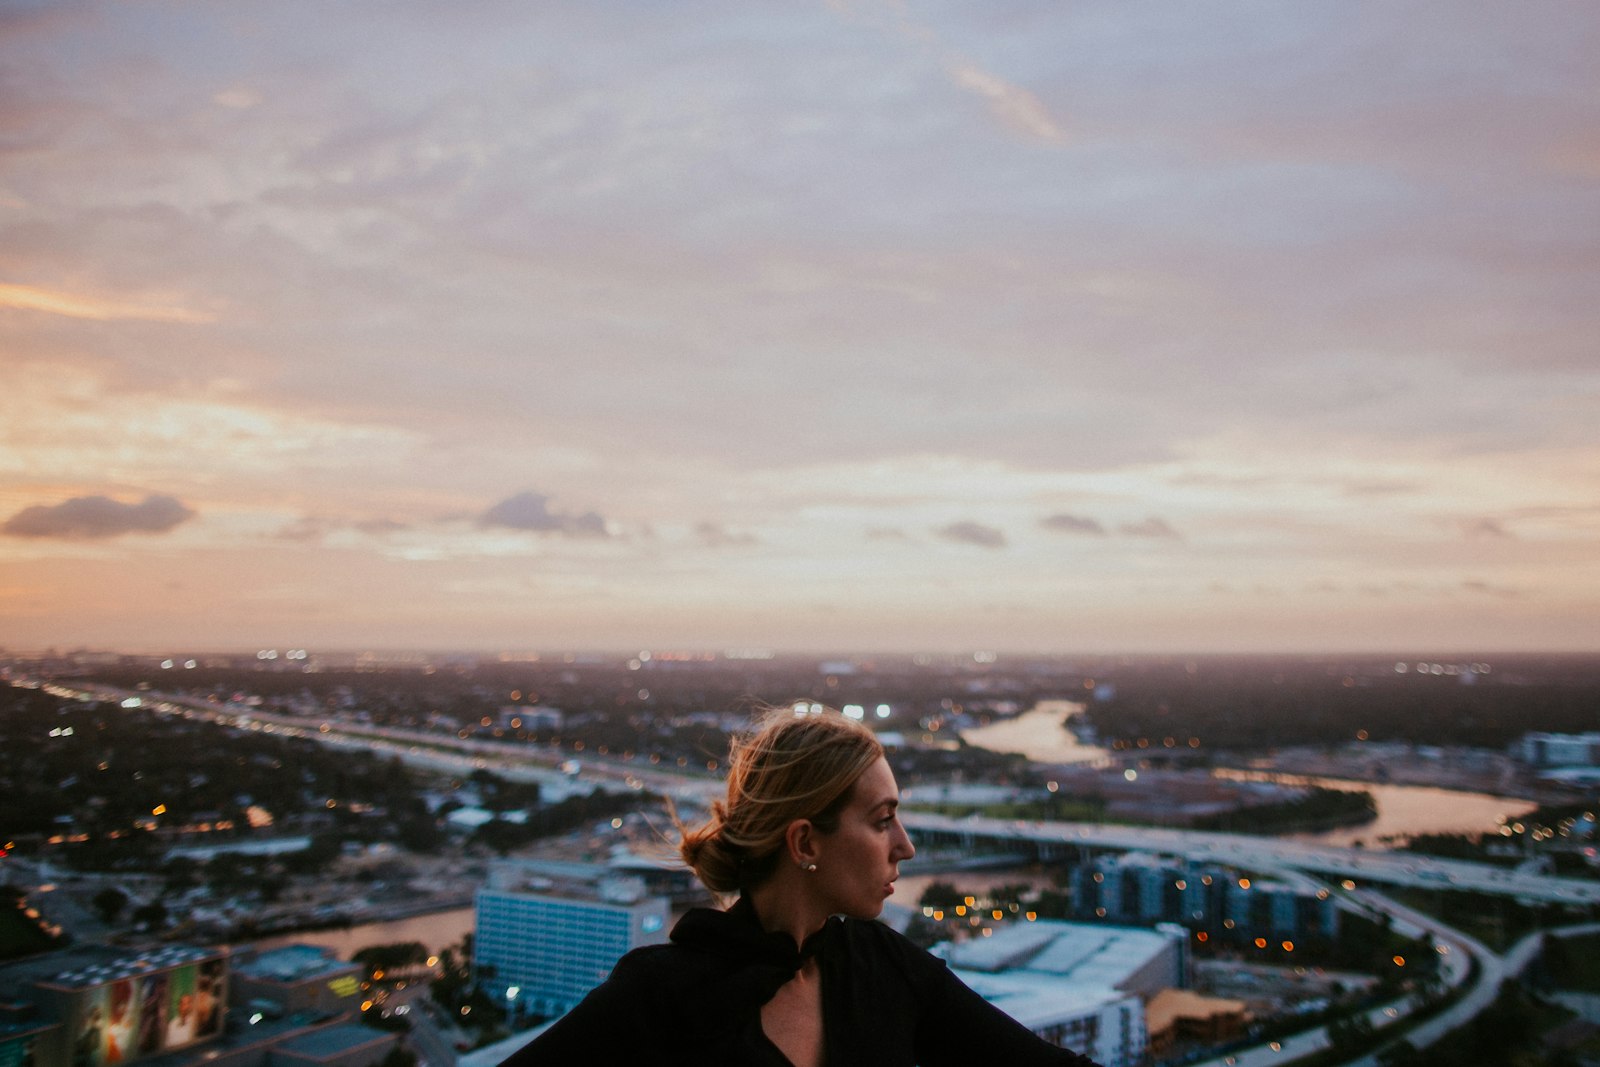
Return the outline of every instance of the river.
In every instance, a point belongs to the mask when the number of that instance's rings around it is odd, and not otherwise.
[[[290,944],[312,944],[336,950],[340,957],[348,959],[355,952],[365,947],[418,941],[435,955],[446,948],[459,945],[465,934],[471,933],[474,927],[474,908],[467,907],[413,916],[397,920],[368,923],[347,927],[293,932],[266,938],[252,944],[260,948],[269,948]]]
[[[1430,787],[1370,783],[1332,778],[1312,778],[1218,769],[1217,777],[1318,785],[1336,789],[1365,790],[1374,797],[1378,817],[1371,823],[1314,834],[1293,835],[1296,840],[1313,841],[1336,846],[1349,846],[1359,842],[1366,847],[1384,847],[1388,842],[1426,833],[1475,833],[1493,831],[1502,819],[1523,814],[1537,806],[1527,799]],[[1083,743],[1061,725],[1068,714],[1084,709],[1081,703],[1062,700],[1042,701],[1020,716],[963,732],[967,742],[997,751],[1020,753],[1040,762],[1063,763],[1110,762],[1110,751]]]
[[[1084,711],[1084,703],[1065,700],[1045,700],[1039,702],[1030,710],[1012,718],[996,720],[985,726],[967,730],[961,735],[968,743],[994,751],[1020,753],[1038,762],[1057,763],[1110,763],[1111,754],[1107,749],[1081,743],[1074,734],[1061,726],[1067,715]]]

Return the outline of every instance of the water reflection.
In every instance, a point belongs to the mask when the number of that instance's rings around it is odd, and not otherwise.
[[[1020,753],[1035,761],[1047,763],[1080,763],[1093,764],[1109,762],[1110,754],[1106,749],[1080,742],[1076,736],[1062,725],[1067,716],[1083,712],[1085,705],[1079,702],[1064,700],[1043,700],[1031,709],[1013,718],[995,721],[988,725],[963,731],[962,736],[968,743],[997,752]]]

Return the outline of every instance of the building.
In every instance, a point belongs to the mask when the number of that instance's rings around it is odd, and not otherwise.
[[[1165,1058],[1181,1045],[1212,1047],[1243,1039],[1251,1018],[1244,1001],[1203,996],[1186,989],[1169,989],[1157,994],[1147,1005],[1147,1022],[1150,1055],[1156,1059]]]
[[[633,948],[666,941],[670,908],[665,897],[648,895],[643,880],[619,875],[605,867],[510,861],[492,867],[489,883],[476,894],[473,967],[481,987],[508,1002],[514,1020],[562,1015],[607,977],[617,960]]]
[[[32,1063],[38,1067],[98,1067],[149,1059],[212,1042],[221,1037],[227,1008],[229,966],[225,949],[166,946],[139,954],[85,948],[40,956],[0,971],[0,1021],[17,1032],[0,1031],[0,1062]]]
[[[1517,755],[1526,763],[1535,768],[1558,767],[1600,767],[1600,731],[1577,734],[1565,734],[1533,732],[1523,736],[1516,747]]]
[[[1187,937],[1184,931],[1169,927],[1157,930],[1045,920],[994,926],[989,936],[937,945],[933,951],[944,958],[969,987],[1043,1038],[1088,1055],[1106,1067],[1130,1067],[1143,1061],[1148,1043],[1145,1004],[1166,989],[1187,986]]]
[[[358,963],[338,959],[332,950],[310,945],[296,944],[259,952],[246,950],[233,958],[233,1002],[253,1015],[258,1012],[271,1017],[308,1014],[330,1019],[338,1017],[354,1020],[360,1003],[362,968]]]
[[[1313,885],[1246,877],[1223,866],[1194,864],[1164,856],[1135,852],[1098,858],[1072,869],[1074,910],[1081,918],[1123,923],[1179,923],[1191,929],[1213,931],[1217,936],[1251,938],[1264,935],[1276,940],[1316,937],[1337,938],[1341,916],[1330,894]]]
[[[137,1061],[148,1067],[182,1067],[202,1061],[210,1067],[375,1067],[399,1042],[399,1036],[352,1023],[360,982],[360,966],[335,960],[323,950],[304,945],[234,956],[225,948],[162,946],[140,951],[84,945],[0,966],[0,1067],[110,1067]]]

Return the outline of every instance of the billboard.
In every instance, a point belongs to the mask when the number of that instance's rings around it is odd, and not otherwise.
[[[221,1029],[225,994],[222,959],[210,959],[199,963],[182,966],[166,972],[167,986],[163,1051],[174,1050],[217,1035]]]
[[[223,958],[213,958],[168,969],[122,978],[73,992],[68,1017],[71,1067],[113,1067],[126,1061],[179,1049],[221,1034],[226,996],[226,964]]]

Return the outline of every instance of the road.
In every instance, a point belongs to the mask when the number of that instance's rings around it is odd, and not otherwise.
[[[950,835],[970,841],[984,839],[999,843],[1025,843],[1044,848],[1093,847],[1156,852],[1247,869],[1289,869],[1339,878],[1359,884],[1368,882],[1416,888],[1474,891],[1506,896],[1527,903],[1555,903],[1586,907],[1600,905],[1600,882],[1519,871],[1474,862],[1439,859],[1418,854],[1335,847],[1264,836],[1097,824],[990,819],[979,817],[958,818],[911,811],[902,816],[909,830]]]

